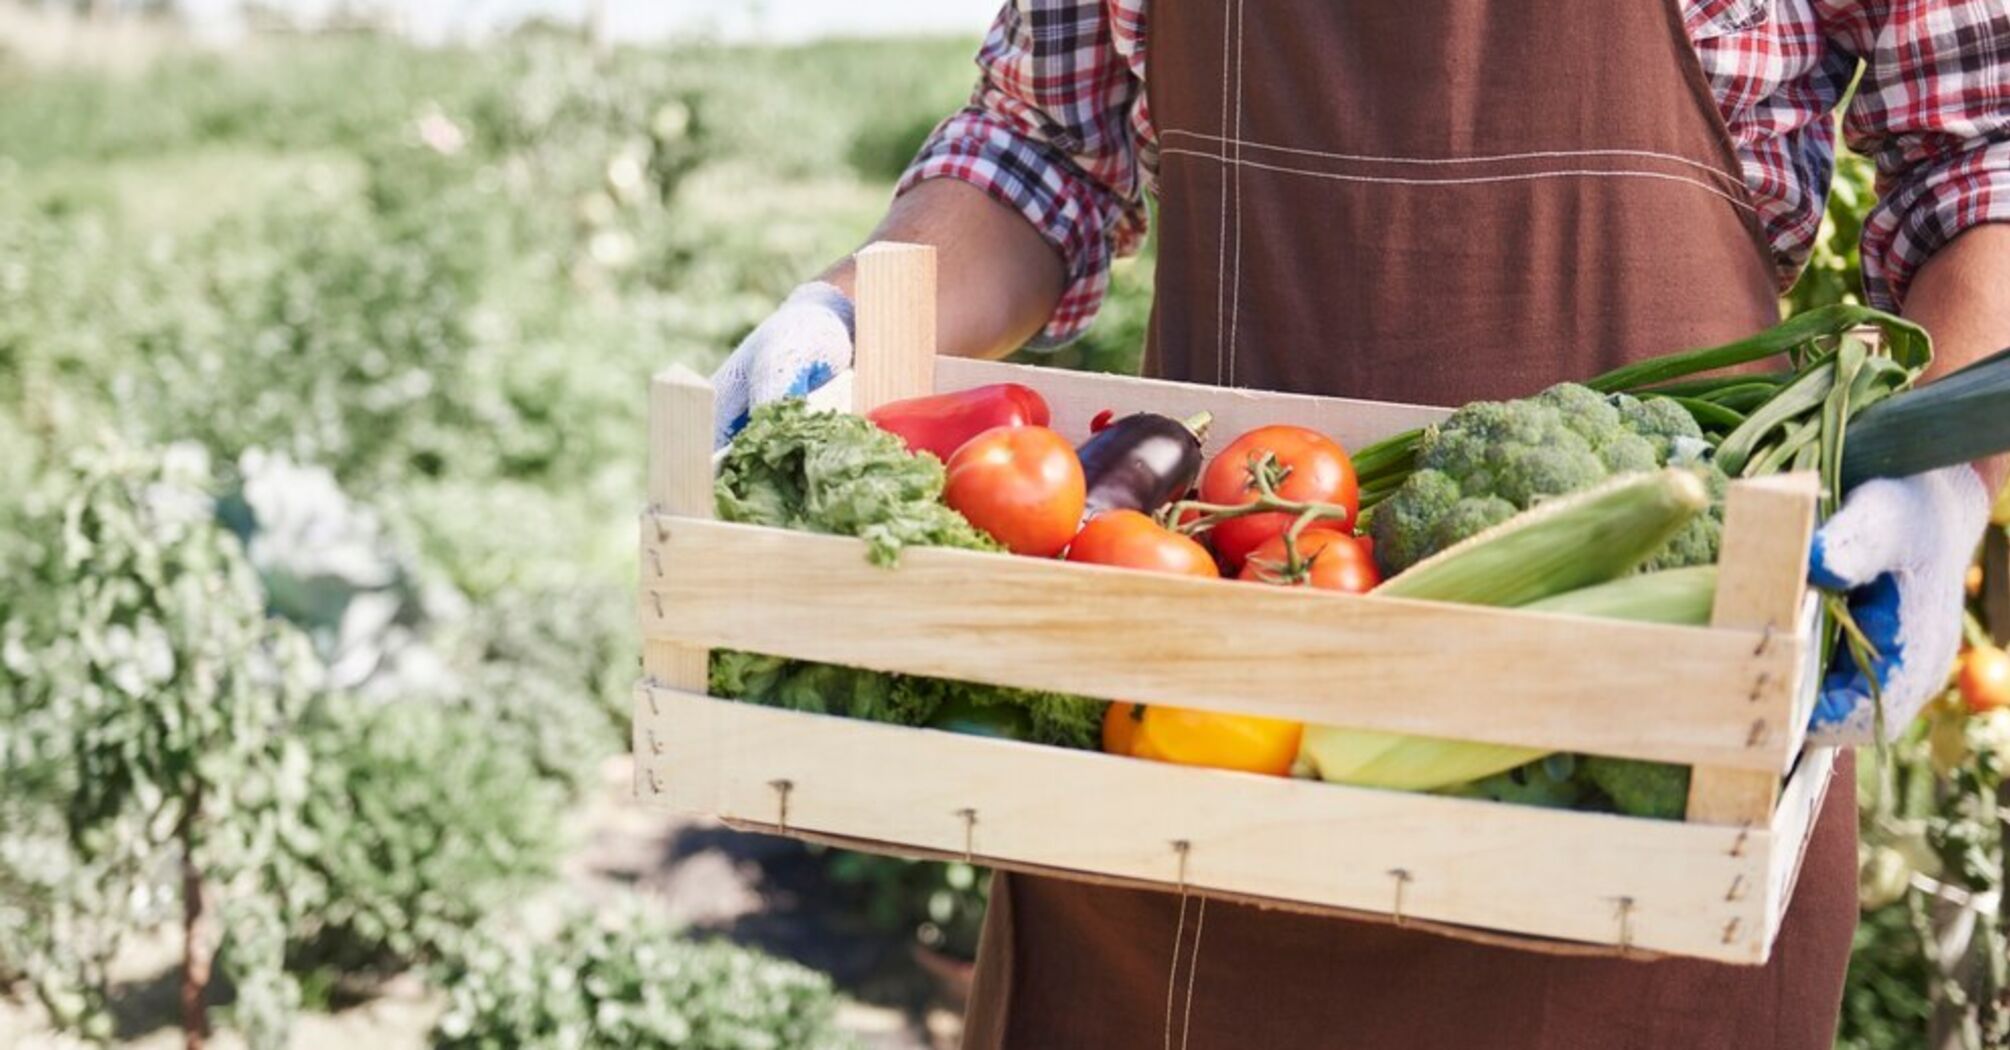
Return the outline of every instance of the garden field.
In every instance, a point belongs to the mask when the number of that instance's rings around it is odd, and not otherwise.
[[[223,1046],[744,1047],[954,1045],[956,996],[983,908],[981,875],[964,866],[900,863],[744,837],[626,806],[627,707],[638,656],[631,618],[646,376],[673,361],[707,372],[798,280],[860,241],[925,132],[969,93],[972,39],[830,42],[787,48],[699,46],[597,53],[569,34],[528,31],[480,50],[419,50],[367,35],[257,39],[224,55],[173,48],[126,68],[52,66],[0,50],[0,871],[0,1045],[178,1044],[184,1017],[207,1016]],[[1985,893],[2001,884],[2001,824],[1972,810],[2001,778],[1987,745],[1935,744],[1923,734],[1898,750],[1885,789],[1868,779],[1867,919],[1845,1009],[1846,1047],[1924,1047],[1933,1012],[1927,956],[1949,921],[1910,877]],[[1135,368],[1149,294],[1149,263],[1125,262],[1094,335],[1048,359],[1059,367]],[[1868,172],[1846,166],[1828,238],[1794,305],[1846,295]],[[1982,921],[1963,943],[2001,949],[2000,922]],[[1979,1008],[1941,1005],[1943,1030]]]

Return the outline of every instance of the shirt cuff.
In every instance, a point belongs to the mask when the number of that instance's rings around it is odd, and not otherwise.
[[[1897,312],[1919,267],[1945,244],[1972,227],[1993,222],[2010,222],[2010,141],[1989,143],[1944,160],[1922,164],[1886,193],[1866,219],[1861,242],[1862,269],[1867,301],[1878,308]]]
[[[1122,205],[1067,161],[982,110],[966,109],[947,120],[929,139],[901,179],[896,196],[931,178],[952,178],[975,186],[1024,217],[1063,258],[1068,284],[1047,324],[1028,345],[1031,349],[1055,349],[1083,335],[1092,324],[1107,291],[1110,262],[1123,246],[1116,242],[1125,236],[1126,219]],[[1129,244],[1140,238],[1131,233]]]

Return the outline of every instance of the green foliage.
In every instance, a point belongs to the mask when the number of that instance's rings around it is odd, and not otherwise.
[[[188,883],[168,876],[176,865],[214,897],[226,939],[225,963],[239,989],[238,1022],[257,1046],[281,1045],[296,992],[281,968],[280,901],[285,892],[273,866],[299,839],[299,810],[308,792],[308,755],[288,730],[311,695],[318,669],[302,638],[267,618],[257,580],[235,539],[214,523],[208,460],[189,445],[154,453],[113,444],[79,453],[20,522],[27,536],[0,609],[0,752],[6,759],[8,825],[63,839],[42,838],[44,864],[9,872],[32,887],[29,932],[8,953],[23,962],[55,1014],[87,1031],[101,1031],[105,967],[129,924],[143,920],[124,901],[170,898]]]
[[[1875,166],[1865,158],[1845,151],[1839,152],[1834,180],[1807,267],[1786,297],[1786,315],[1791,316],[1830,303],[1862,303],[1862,280],[1858,248],[1864,220],[1875,199]]]
[[[293,965],[297,968],[364,971],[442,959],[457,949],[471,927],[543,882],[552,872],[560,839],[561,786],[541,776],[531,751],[494,743],[489,718],[468,707],[433,703],[375,703],[344,694],[326,698],[299,729],[314,751],[313,777],[300,816],[300,844],[283,866],[292,906]]]
[[[833,884],[847,889],[856,901],[859,916],[884,934],[906,938],[957,959],[969,960],[975,957],[988,899],[988,880],[984,870],[959,862],[925,862],[832,849],[823,853],[823,874]]]
[[[941,501],[945,480],[943,464],[931,455],[909,453],[900,439],[853,414],[812,411],[802,400],[790,399],[757,407],[718,467],[715,488],[719,514],[724,520],[859,537],[869,544],[874,563],[891,566],[903,546],[944,546],[975,550],[998,550],[998,545]]]
[[[685,941],[662,920],[636,907],[604,919],[575,916],[543,944],[496,934],[472,945],[444,978],[451,1003],[432,1034],[437,1050],[566,1050],[594,1047],[736,1050],[831,1050],[851,1045],[834,1024],[836,1001],[827,979],[801,967],[728,945]]]

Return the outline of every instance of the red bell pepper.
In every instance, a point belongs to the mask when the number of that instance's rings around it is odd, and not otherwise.
[[[912,452],[929,452],[945,462],[968,440],[985,431],[1000,426],[1046,426],[1050,418],[1049,406],[1036,391],[1018,383],[1000,383],[953,392],[890,402],[868,412],[868,420],[901,438]]]

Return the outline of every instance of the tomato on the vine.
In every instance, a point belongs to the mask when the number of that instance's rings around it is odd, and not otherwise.
[[[1270,425],[1253,430],[1235,439],[1208,464],[1200,480],[1199,500],[1208,503],[1240,506],[1260,499],[1259,470],[1280,499],[1334,504],[1347,510],[1346,521],[1316,522],[1309,529],[1350,529],[1358,512],[1360,488],[1349,456],[1337,443],[1311,429],[1290,425]],[[1293,515],[1266,511],[1221,522],[1211,530],[1212,545],[1231,571],[1239,570],[1254,549],[1291,526]]]
[[[985,431],[962,445],[948,461],[944,502],[1014,553],[1044,557],[1056,555],[1072,540],[1085,508],[1086,481],[1074,448],[1054,430],[1038,426],[1005,426]]]
[[[1186,536],[1163,527],[1141,512],[1126,509],[1100,512],[1086,524],[1070,543],[1066,557],[1071,561],[1213,578],[1219,575],[1213,557],[1201,544]]]
[[[1238,579],[1290,586],[1303,586],[1360,594],[1367,593],[1381,582],[1377,566],[1363,544],[1354,537],[1331,530],[1308,530],[1296,538],[1297,565],[1290,564],[1284,534],[1275,535],[1251,552]]]

